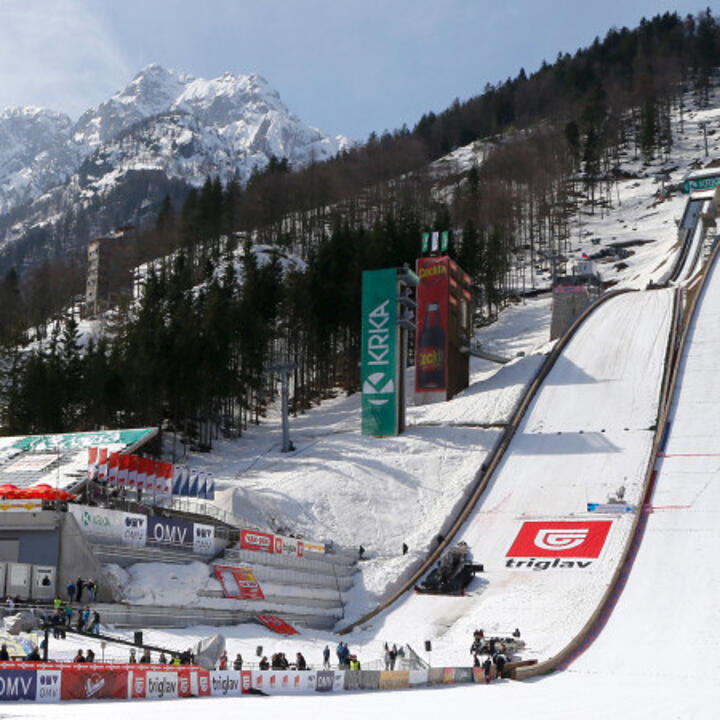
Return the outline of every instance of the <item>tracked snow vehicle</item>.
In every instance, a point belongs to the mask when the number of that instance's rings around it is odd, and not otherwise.
[[[446,552],[440,559],[437,565],[420,584],[415,586],[415,592],[422,594],[436,594],[462,596],[466,588],[477,572],[483,572],[483,564],[476,564],[471,561],[471,554],[466,543],[462,542]]]

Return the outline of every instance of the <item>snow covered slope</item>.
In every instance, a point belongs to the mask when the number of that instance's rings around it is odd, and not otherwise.
[[[622,295],[607,302],[589,317],[557,361],[529,409],[483,499],[454,541],[467,541],[476,561],[484,564],[486,572],[473,582],[469,597],[454,598],[411,595],[385,616],[369,623],[382,636],[435,637],[434,653],[442,664],[457,656],[458,645],[466,645],[476,626],[487,632],[509,634],[516,626],[525,630],[529,656],[543,658],[553,655],[576,634],[592,614],[608,584],[621,555],[632,524],[632,516],[588,514],[587,502],[606,502],[620,484],[626,487],[626,502],[637,505],[651,451],[672,308],[672,290]],[[567,555],[560,544],[548,551],[533,543],[541,529],[556,527],[558,522],[570,522],[577,532],[600,525],[610,530],[595,555]],[[526,546],[511,556],[510,551],[531,528]]]
[[[627,583],[605,628],[586,652],[569,668],[572,675],[603,675],[622,673],[626,676],[652,678],[661,683],[683,683],[687,686],[688,717],[711,717],[700,712],[693,700],[706,697],[700,688],[709,684],[715,686],[720,666],[720,650],[716,641],[720,612],[716,599],[720,593],[720,575],[714,554],[720,547],[720,412],[720,386],[717,381],[720,370],[720,267],[716,262],[709,275],[682,359],[669,419],[670,427],[664,454],[657,462],[658,474],[645,534]],[[642,662],[638,662],[638,653],[617,653],[617,647],[632,637],[632,645],[641,650]]]

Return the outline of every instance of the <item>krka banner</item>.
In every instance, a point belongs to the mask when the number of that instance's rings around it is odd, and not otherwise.
[[[362,287],[362,368],[361,374],[362,394],[362,431],[364,435],[381,436],[398,435],[397,360],[397,273],[395,268],[363,272]]]

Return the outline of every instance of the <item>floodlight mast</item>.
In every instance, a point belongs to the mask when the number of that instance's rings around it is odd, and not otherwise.
[[[281,381],[281,404],[282,426],[282,445],[281,452],[293,452],[295,448],[290,439],[289,430],[289,414],[288,403],[289,385],[288,374],[296,369],[296,364],[292,362],[282,364],[277,364],[273,365],[269,368],[269,372],[279,374]]]

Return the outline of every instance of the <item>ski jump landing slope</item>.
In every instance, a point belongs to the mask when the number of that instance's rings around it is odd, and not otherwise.
[[[684,717],[717,717],[717,707],[710,711],[708,689],[719,703],[718,676],[720,672],[720,565],[718,561],[720,547],[720,263],[713,262],[688,332],[669,415],[669,430],[665,447],[657,462],[658,472],[645,532],[626,585],[603,631],[587,651],[570,666],[569,672],[595,676],[623,675],[641,680],[667,678],[667,683],[685,683],[688,703]]]
[[[465,541],[486,571],[471,583],[468,595],[459,598],[410,594],[362,628],[382,637],[434,638],[432,663],[457,660],[458,647],[469,647],[472,631],[479,626],[488,634],[507,634],[518,626],[527,645],[522,657],[543,660],[553,656],[576,636],[598,606],[624,551],[632,526],[632,514],[587,512],[587,503],[604,503],[623,485],[627,504],[640,503],[646,471],[651,458],[673,308],[673,290],[622,294],[602,304],[587,319],[558,358],[527,411],[481,501],[452,542]]]

